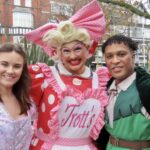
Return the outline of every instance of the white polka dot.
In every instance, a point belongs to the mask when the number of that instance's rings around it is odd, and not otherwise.
[[[51,106],[53,104],[55,100],[55,96],[51,94],[48,96],[48,102]]]
[[[47,88],[48,87],[48,83],[45,79],[43,84],[44,88]]]
[[[53,121],[50,120],[49,119],[47,123],[48,127],[51,127],[53,125]]]
[[[45,83],[41,84],[41,90],[44,91],[44,84]]]
[[[43,73],[39,73],[41,74],[38,74],[34,77],[37,78],[43,78],[44,77]]]
[[[82,84],[82,80],[78,79],[79,78],[74,78],[72,82],[73,82],[74,85],[81,85]]]
[[[42,132],[43,132],[43,129],[41,128],[37,129]]]
[[[38,144],[39,139],[35,138],[33,139],[32,139],[31,143],[34,147],[35,146]]]
[[[46,88],[48,87],[48,83],[45,79],[44,81],[41,85],[41,89],[42,91]]]
[[[39,66],[35,65],[33,65],[32,68],[34,71],[38,71],[39,70]]]
[[[51,126],[50,121],[49,119],[47,123],[48,127]]]
[[[42,103],[41,109],[43,113],[44,112],[46,111],[45,103]]]

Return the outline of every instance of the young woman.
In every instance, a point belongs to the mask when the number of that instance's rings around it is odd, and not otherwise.
[[[30,149],[35,150],[92,150],[96,149],[93,142],[98,136],[101,129],[104,124],[103,118],[104,114],[103,110],[107,102],[107,96],[105,91],[105,87],[107,79],[107,73],[105,76],[105,72],[101,71],[97,74],[91,71],[85,64],[90,54],[94,53],[96,46],[104,31],[105,25],[104,17],[102,11],[99,6],[97,1],[94,0],[77,12],[77,14],[67,21],[63,21],[56,25],[52,24],[48,24],[33,31],[27,34],[26,37],[30,40],[44,47],[45,52],[54,56],[57,62],[54,66],[48,66],[45,64],[38,63],[29,67],[32,78],[32,84],[31,95],[38,108],[37,130],[35,132]]]
[[[29,77],[26,60],[26,56],[25,53],[20,45],[8,43],[7,43],[0,45],[0,150],[28,150],[32,135],[31,118],[32,112],[30,107],[31,105],[28,93],[29,85],[30,78]]]

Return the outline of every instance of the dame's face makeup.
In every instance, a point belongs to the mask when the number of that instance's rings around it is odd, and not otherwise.
[[[84,72],[85,66],[86,61],[88,57],[88,48],[82,43],[78,41],[72,41],[74,42],[67,43],[62,46],[61,51],[61,60],[63,63],[66,69],[73,74],[80,74]]]

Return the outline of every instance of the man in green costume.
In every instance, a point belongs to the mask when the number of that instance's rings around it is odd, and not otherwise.
[[[106,64],[112,76],[112,77],[108,83],[109,104],[106,109],[106,114],[105,121],[106,123],[105,128],[109,134],[109,139],[106,150],[132,150],[130,149],[139,150],[150,150],[150,76],[143,68],[135,66],[135,53],[138,48],[137,43],[130,38],[126,36],[122,35],[114,35],[107,40],[102,46],[102,52],[103,52]]]

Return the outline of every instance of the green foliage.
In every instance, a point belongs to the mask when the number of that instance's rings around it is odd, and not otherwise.
[[[52,59],[46,54],[44,53],[41,47],[31,43],[27,42],[28,41],[24,38],[20,41],[23,46],[25,50],[26,51],[28,64],[33,64],[38,62],[42,62],[47,64],[48,65],[53,65],[54,63]]]

